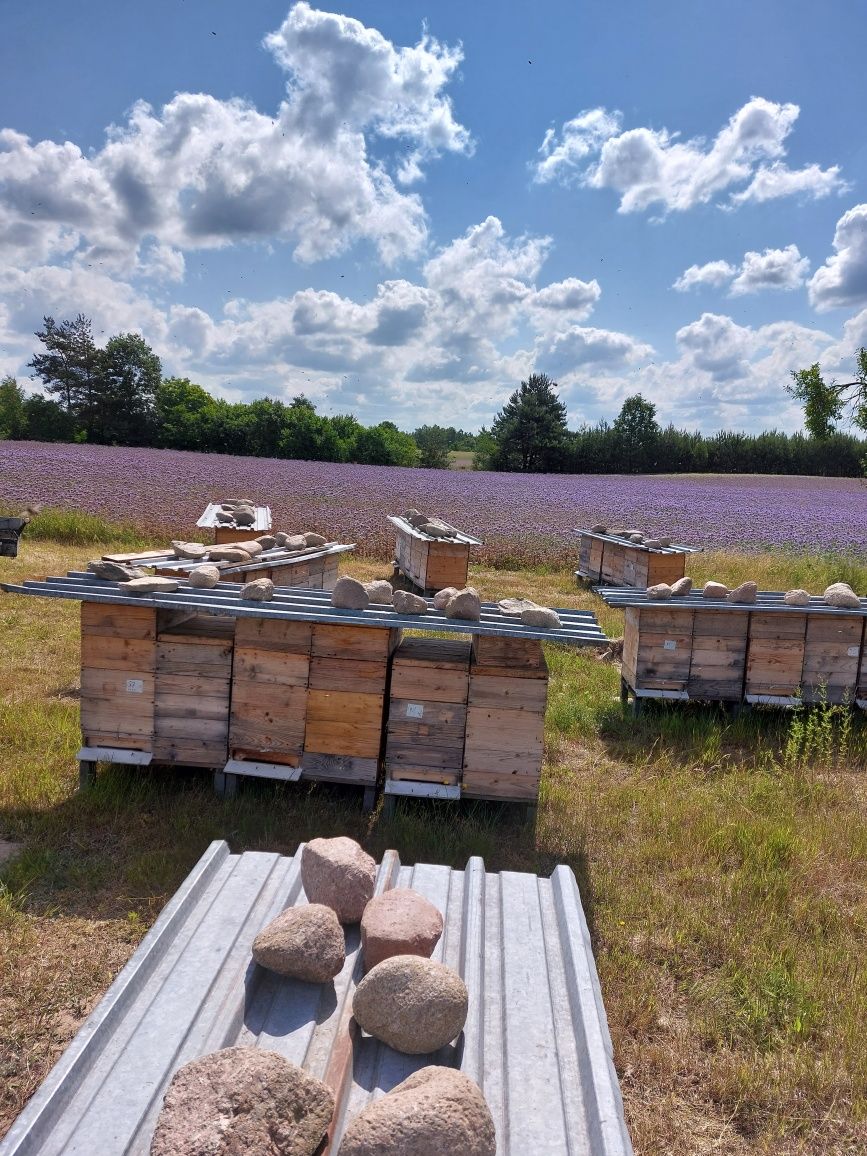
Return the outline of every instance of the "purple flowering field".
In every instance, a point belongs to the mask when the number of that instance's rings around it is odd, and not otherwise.
[[[786,476],[674,475],[629,476],[493,474],[252,458],[150,449],[4,441],[0,443],[0,502],[14,506],[30,502],[80,509],[112,521],[136,524],[162,540],[169,536],[196,536],[195,523],[209,501],[243,494],[272,507],[275,530],[315,529],[334,539],[356,542],[363,553],[385,558],[393,548],[393,530],[385,518],[412,506],[436,514],[487,543],[479,558],[502,562],[574,561],[577,546],[571,528],[600,522],[670,536],[676,541],[709,549],[758,550],[769,548],[860,551],[867,547],[867,484],[861,480]]]

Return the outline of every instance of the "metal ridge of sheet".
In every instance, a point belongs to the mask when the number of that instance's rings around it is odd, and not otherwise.
[[[649,599],[644,591],[633,588],[597,586],[592,589],[611,608],[633,607],[676,610],[682,608],[730,611],[788,613],[792,614],[819,613],[835,616],[854,615],[867,615],[867,598],[860,598],[860,608],[842,608],[827,605],[821,596],[811,596],[807,606],[789,606],[783,602],[784,592],[772,591],[758,591],[755,603],[732,603],[724,599],[705,599],[700,589],[692,591],[687,595],[671,599]]]
[[[272,601],[260,602],[241,600],[240,594],[243,584],[222,581],[212,589],[193,589],[180,578],[181,588],[175,593],[139,595],[123,594],[123,585],[99,579],[89,572],[73,572],[65,576],[49,577],[43,580],[27,580],[22,584],[0,583],[0,587],[8,593],[125,605],[187,610],[210,614],[320,622],[332,625],[354,625],[530,639],[591,646],[607,645],[608,639],[601,629],[592,611],[562,609],[557,611],[562,624],[559,628],[535,628],[502,613],[496,603],[483,603],[481,621],[451,619],[433,609],[433,599],[426,599],[429,609],[426,615],[400,614],[389,606],[373,604],[363,611],[341,609],[331,606],[331,592],[277,586]]]
[[[604,542],[616,545],[625,546],[650,553],[668,555],[698,553],[703,551],[703,547],[692,547],[681,544],[671,543],[666,547],[649,547],[641,543],[636,543],[616,535],[599,533],[580,528],[574,528],[572,532],[577,535],[589,537]]]
[[[457,529],[454,538],[440,538],[425,534],[421,532],[403,517],[388,515],[387,519],[397,527],[419,540],[429,543],[454,544],[462,544],[482,546],[484,541]]]
[[[337,1156],[347,1124],[359,1111],[421,1067],[434,1062],[460,1068],[480,1085],[495,1121],[499,1156],[632,1156],[589,934],[574,874],[559,865],[548,879],[517,872],[486,873],[481,858],[471,858],[463,872],[426,863],[404,868],[393,850],[385,853],[377,875],[377,894],[393,887],[411,887],[444,912],[444,933],[433,955],[462,974],[471,996],[465,1029],[458,1041],[429,1056],[406,1056],[361,1033],[351,1016],[352,995],[363,973],[358,926],[346,928],[347,960],[341,973],[328,985],[307,984],[269,973],[250,960],[253,936],[286,905],[306,903],[300,879],[301,846],[292,858],[257,851],[232,856],[225,841],[211,844],[2,1141],[0,1156],[146,1156],[167,1084],[178,1067],[196,1057],[227,1046],[253,1045],[278,1051],[333,1087],[338,1103],[324,1156]]]

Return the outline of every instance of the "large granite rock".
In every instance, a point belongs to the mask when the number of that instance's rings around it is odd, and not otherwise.
[[[367,591],[370,602],[380,605],[391,605],[393,600],[394,590],[391,583],[385,580],[374,580],[364,584],[366,591]]]
[[[444,609],[445,616],[452,619],[479,621],[481,617],[481,602],[477,592],[472,588],[466,588],[457,592],[447,603]]]
[[[263,550],[270,550],[277,546],[277,540],[276,536],[269,534],[258,535],[255,540],[262,546]]]
[[[372,1103],[351,1121],[340,1148],[341,1156],[496,1156],[496,1134],[492,1116],[478,1086],[463,1073],[449,1067],[429,1066],[417,1071],[389,1092]],[[542,1156],[528,1151],[527,1156]]]
[[[245,551],[252,558],[258,557],[263,551],[262,545],[255,539],[251,539],[234,543],[235,548]]]
[[[755,604],[757,600],[757,583],[753,581],[747,581],[730,591],[727,597],[728,602],[734,604]]]
[[[305,532],[303,536],[307,547],[320,547],[326,545],[328,540],[323,535],[313,532]]]
[[[422,615],[427,614],[428,610],[427,602],[422,596],[406,591],[398,589],[393,592],[393,604],[395,611],[401,614],[416,615]]]
[[[151,1145],[150,1156],[314,1156],[330,1124],[335,1104],[333,1092],[324,1084],[276,1052],[254,1047],[230,1047],[190,1061],[176,1072],[166,1092]]]
[[[810,596],[809,592],[801,588],[796,588],[788,591],[784,595],[784,604],[797,607],[807,607],[810,603]]]
[[[305,906],[287,908],[261,930],[254,940],[251,953],[258,964],[274,972],[311,983],[326,983],[341,971],[345,960],[345,943],[343,930],[333,909],[322,904],[311,903]]]
[[[283,544],[286,549],[292,551],[301,551],[308,548],[305,534],[294,534],[292,535],[287,535]]]
[[[331,604],[335,607],[347,609],[361,610],[366,609],[370,601],[370,597],[363,583],[348,576],[339,577],[331,593]]]
[[[710,600],[724,600],[730,592],[729,588],[720,582],[710,581],[705,584],[702,593],[703,598]]]
[[[671,596],[674,598],[685,597],[691,592],[693,585],[692,577],[686,576],[674,582],[671,586]]]
[[[251,555],[245,550],[235,545],[224,545],[210,548],[208,557],[210,561],[224,561],[232,563],[241,564],[252,561]]]
[[[178,590],[180,585],[179,580],[153,576],[136,578],[126,582],[123,587],[124,593],[130,593],[138,595],[144,595],[158,593],[163,594],[172,593]]]
[[[514,617],[520,617],[525,610],[538,609],[538,604],[529,599],[525,599],[512,597],[499,600],[498,607],[503,615]]]
[[[556,611],[549,608],[537,606],[523,610],[520,616],[522,622],[526,625],[537,628],[550,629],[557,628],[562,625],[560,618]]]
[[[859,609],[861,605],[860,600],[849,585],[839,581],[827,587],[823,597],[826,604],[833,607],[847,609]]]
[[[172,540],[172,549],[175,557],[188,560],[199,561],[204,559],[208,556],[209,548],[200,543]]]
[[[302,883],[309,902],[323,904],[333,909],[341,923],[359,923],[367,904],[373,896],[376,876],[376,864],[372,857],[365,852],[358,843],[347,837],[315,838],[305,845],[302,853],[301,872]]]
[[[443,918],[439,910],[423,896],[409,889],[395,888],[371,899],[364,911],[361,922],[361,939],[365,967],[368,971],[387,958],[397,955],[412,955],[430,957],[442,934]]]
[[[274,585],[273,581],[267,578],[261,578],[246,583],[242,588],[240,594],[241,599],[252,601],[269,601],[273,598],[274,590]]]
[[[673,595],[673,590],[671,586],[665,583],[659,583],[647,588],[646,593],[647,598],[654,601],[671,599]]]
[[[208,563],[196,567],[190,571],[188,578],[189,585],[194,588],[199,588],[208,589],[216,587],[220,579],[220,570],[215,564]]]
[[[353,1001],[353,1013],[360,1026],[371,1035],[399,1051],[410,1054],[423,1054],[435,1051],[456,1038],[464,1028],[468,1007],[468,991],[460,976],[444,964],[414,955],[398,955],[386,959],[367,973],[356,989]]]
[[[459,593],[458,589],[453,587],[446,587],[436,593],[433,598],[433,605],[435,610],[443,612],[451,599]]]
[[[102,559],[95,559],[88,562],[87,569],[98,578],[107,581],[127,583],[133,579],[147,577],[145,570],[136,567]]]
[[[234,511],[234,518],[235,522],[238,527],[251,527],[255,524],[256,516],[254,509],[246,506],[237,506]]]

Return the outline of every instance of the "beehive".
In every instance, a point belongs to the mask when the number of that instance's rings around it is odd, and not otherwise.
[[[258,760],[291,766],[299,766],[304,747],[312,626],[309,622],[273,621],[252,617],[237,619],[232,677],[229,747],[231,759]]]
[[[470,667],[462,785],[462,791],[468,797],[535,802],[538,795],[544,747],[544,720],[547,697],[548,673],[540,641],[506,637],[475,636]]]
[[[791,700],[800,694],[804,662],[804,655],[808,615],[794,611],[786,613],[754,611],[749,614],[749,649],[745,685],[745,694],[748,700]]]
[[[594,534],[588,531],[579,531],[579,575],[585,579],[610,585],[643,589],[661,583],[671,584],[684,576],[686,555],[695,551],[688,547],[680,546],[651,548],[609,535]]]
[[[154,761],[194,766],[222,767],[227,760],[228,746],[230,689],[235,618],[203,614],[186,615],[176,622],[176,612],[159,611],[156,649],[153,750]]]
[[[450,785],[459,783],[462,774],[469,685],[470,643],[453,639],[409,637],[403,640],[393,653],[386,744],[386,775],[388,779],[439,783]]]
[[[157,625],[156,610],[152,608],[81,602],[81,731],[85,746],[150,751],[153,739]]]
[[[304,773],[310,777],[362,784],[375,784],[381,754],[389,657],[400,640],[400,631],[388,628],[364,628],[313,623],[303,762]]]
[[[802,679],[802,697],[805,702],[855,703],[857,694],[864,627],[864,616],[835,613],[808,615],[804,649],[804,663]]]
[[[686,605],[678,609],[643,608],[630,606],[625,609],[624,641],[622,667],[623,677],[634,690],[649,690],[686,693],[690,674],[694,611]]]
[[[740,701],[743,696],[750,616],[748,612],[720,612],[696,609],[692,621],[692,645],[687,689],[690,697],[723,701]]]

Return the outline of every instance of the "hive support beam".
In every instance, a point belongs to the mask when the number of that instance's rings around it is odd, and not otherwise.
[[[364,789],[362,806],[365,813],[371,812],[374,808],[376,796],[376,790],[374,786],[369,786]]]
[[[386,793],[383,797],[382,810],[382,818],[389,820],[394,818],[396,806],[396,796],[391,794]]]
[[[92,786],[96,778],[96,762],[89,760],[79,760],[79,791],[83,791]]]
[[[234,774],[228,774],[223,771],[218,771],[214,773],[214,792],[221,798],[228,799],[234,798],[237,792],[238,775]]]

